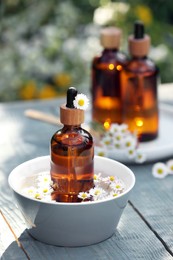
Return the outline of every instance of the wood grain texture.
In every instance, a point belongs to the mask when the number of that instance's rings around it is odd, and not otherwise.
[[[140,166],[130,166],[136,175],[137,182],[131,196],[131,200],[134,206],[138,209],[142,216],[146,219],[153,229],[151,230],[146,223],[129,203],[125,210],[114,236],[107,240],[99,244],[85,247],[73,248],[58,247],[47,245],[35,240],[29,236],[25,228],[25,224],[21,215],[14,203],[7,181],[10,171],[19,164],[35,157],[49,154],[49,142],[52,135],[57,130],[56,126],[26,118],[24,115],[24,109],[37,109],[49,113],[58,114],[58,107],[61,101],[53,100],[54,101],[28,102],[23,102],[0,105],[0,143],[1,147],[0,152],[0,208],[7,218],[14,231],[31,259],[43,259],[80,260],[87,259],[100,260],[153,259],[172,259],[170,252],[165,248],[164,243],[173,251],[173,244],[172,236],[173,228],[173,202],[172,198],[173,188],[173,177],[169,176],[163,180],[156,180],[151,175],[151,164]],[[18,247],[5,222],[0,217],[0,256],[2,260],[19,259],[26,259],[22,250]],[[153,230],[156,230],[162,241],[157,237]]]

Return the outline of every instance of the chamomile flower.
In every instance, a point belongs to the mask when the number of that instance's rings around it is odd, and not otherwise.
[[[75,108],[85,110],[87,109],[89,104],[89,100],[86,95],[82,94],[77,94],[73,102]]]
[[[109,186],[113,189],[113,190],[117,192],[125,190],[124,189],[124,183],[122,181],[118,180],[114,182]]]
[[[135,158],[135,162],[139,163],[143,163],[146,159],[146,157],[144,153],[142,153],[142,151],[138,149],[137,148]]]
[[[120,194],[119,193],[115,191],[111,191],[109,197],[116,197]]]
[[[129,133],[128,130],[128,125],[124,123],[122,124],[120,124],[119,126],[119,130],[123,135],[124,133],[124,135]]]
[[[47,184],[50,184],[51,180],[50,174],[46,173],[43,173],[39,175],[37,179],[38,179],[38,183],[39,182]]]
[[[123,141],[123,144],[124,148],[128,149],[131,148],[135,148],[136,147],[137,141],[135,137],[131,135],[129,135],[125,137]]]
[[[117,133],[116,132],[113,138],[114,141],[119,142],[121,143],[123,139],[123,134],[120,132]]]
[[[126,153],[129,159],[134,159],[136,155],[136,151],[135,148],[130,148],[126,150]]]
[[[168,167],[168,172],[169,174],[173,174],[173,159],[172,159],[166,162],[167,169]]]
[[[98,147],[96,145],[94,151],[95,155],[103,157],[107,157],[107,154],[106,150],[102,147]]]
[[[122,142],[115,140],[113,145],[115,149],[122,149],[123,147],[123,146]]]
[[[33,186],[29,186],[31,187],[24,188],[22,191],[22,193],[28,195],[30,197],[34,197],[34,195],[36,192],[36,188]]]
[[[43,198],[42,194],[38,192],[37,191],[34,195],[34,198],[40,200]]]
[[[95,187],[89,190],[89,194],[93,197],[93,200],[99,200],[104,198],[106,194],[106,191],[103,189],[99,187]]]
[[[111,146],[112,142],[112,140],[110,136],[107,136],[103,137],[100,143],[102,145],[106,147],[107,147]]]
[[[86,192],[81,192],[78,194],[78,198],[82,199],[83,201],[90,198],[90,194]]]
[[[114,123],[112,124],[111,125],[109,131],[113,136],[114,134],[120,132],[120,125],[115,123]]]
[[[94,181],[94,183],[96,186],[99,182],[100,184],[101,179],[102,181],[101,174],[102,173],[97,173],[99,174],[94,174],[94,179],[93,177]]]
[[[53,190],[53,189],[48,186],[43,186],[45,185],[41,186],[41,184],[38,190],[38,192],[44,196],[50,195]]]
[[[154,177],[162,179],[162,178],[166,177],[167,173],[168,175],[168,171],[167,167],[164,163],[158,162],[159,163],[155,163],[152,168],[152,174]]]

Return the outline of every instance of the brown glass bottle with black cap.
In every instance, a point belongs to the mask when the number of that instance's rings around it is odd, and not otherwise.
[[[103,48],[102,53],[94,58],[92,64],[92,78],[91,82],[92,106],[92,117],[94,121],[105,124],[116,123],[122,123],[121,110],[121,101],[120,74],[122,67],[127,61],[126,55],[119,50],[120,43],[121,37],[121,30],[116,27],[106,27],[101,30],[100,37],[100,42]]]
[[[150,37],[144,33],[144,26],[141,21],[137,21],[134,25],[134,34],[129,36],[128,42],[129,46],[129,50],[131,57],[127,65],[123,69],[121,73],[122,85],[122,104],[123,120],[128,126],[131,131],[137,133],[140,141],[149,141],[155,139],[158,135],[159,122],[158,105],[157,87],[158,85],[159,71],[154,62],[147,57],[149,51],[150,45]]]
[[[51,168],[50,172],[53,185],[52,199],[58,202],[76,202],[80,201],[78,197],[79,192],[85,192],[94,187],[93,179],[94,173],[94,152],[93,139],[90,133],[82,128],[81,125],[84,121],[84,110],[74,108],[73,102],[77,93],[77,89],[70,87],[67,92],[67,104],[60,107],[60,122],[64,125],[62,129],[58,130],[52,137],[51,142]]]

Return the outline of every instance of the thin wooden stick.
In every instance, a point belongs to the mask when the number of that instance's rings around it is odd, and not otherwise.
[[[17,236],[9,223],[7,219],[1,210],[0,209],[0,214],[1,214],[8,227],[12,233],[15,239],[15,241],[16,241],[18,246],[22,249],[28,260],[30,260],[30,258],[23,246],[21,242],[19,240]]]
[[[51,124],[60,125],[61,125],[60,119],[57,117],[50,114],[47,114],[40,111],[31,109],[28,109],[24,111],[25,116],[26,116],[30,118],[46,122]]]

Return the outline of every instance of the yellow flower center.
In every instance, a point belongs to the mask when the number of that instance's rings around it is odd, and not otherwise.
[[[158,169],[157,173],[158,171],[158,174],[162,174],[163,172],[163,170],[162,169]]]
[[[84,192],[82,195],[82,199],[86,199],[87,197],[87,196]]]
[[[114,176],[110,176],[110,181],[114,181],[115,179],[115,177]]]
[[[83,105],[84,107],[84,103],[85,103],[83,99],[81,99],[78,101],[78,105],[82,107]]]
[[[98,156],[100,156],[104,157],[104,152],[100,152],[99,151]]]

